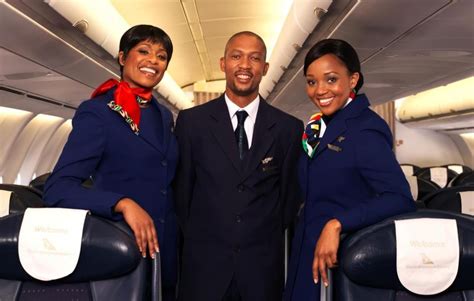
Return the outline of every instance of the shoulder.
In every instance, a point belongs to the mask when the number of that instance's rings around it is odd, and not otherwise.
[[[354,128],[361,130],[375,130],[385,132],[391,132],[385,120],[380,117],[377,113],[370,109],[368,100],[366,96],[363,94],[358,96],[354,101],[361,101],[363,104],[363,108],[360,107],[356,110],[360,110],[359,114],[350,119],[349,120]]]
[[[376,113],[372,110],[372,109],[368,108],[367,109],[363,111],[361,120],[360,125],[360,129],[363,130],[371,130],[378,131],[387,135],[391,135],[391,132],[388,125],[384,119],[383,119]]]
[[[220,103],[221,99],[221,97],[219,97],[208,102],[191,108],[185,109],[180,111],[178,115],[178,121],[186,121],[190,122],[190,120],[195,120],[207,115],[211,112],[213,112],[219,109],[218,107]]]
[[[302,130],[304,125],[302,121],[299,119],[267,103],[264,106],[265,110],[268,110],[268,112],[275,120],[277,122],[280,124],[284,125],[284,127],[288,127],[291,129],[300,129]]]
[[[98,114],[103,114],[103,112],[107,112],[108,107],[107,105],[112,99],[108,93],[101,95],[84,101],[80,104],[77,110],[76,115],[80,113],[86,113],[88,112]]]
[[[350,130],[358,133],[359,141],[366,141],[366,143],[370,142],[383,141],[391,146],[393,143],[393,139],[391,131],[387,123],[376,113],[371,109],[367,107],[355,118],[348,120],[347,126]]]

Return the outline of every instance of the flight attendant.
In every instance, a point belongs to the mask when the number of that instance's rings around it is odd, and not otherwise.
[[[160,251],[162,263],[163,295],[165,300],[174,300],[177,268],[176,247],[176,220],[170,184],[174,176],[177,162],[177,142],[172,132],[173,120],[171,112],[159,103],[152,95],[152,90],[162,79],[172,55],[173,47],[170,37],[161,29],[150,25],[137,25],[125,32],[120,41],[118,60],[121,71],[121,81],[109,80],[96,89],[91,98],[80,105],[72,121],[73,127],[59,160],[45,186],[45,202],[51,206],[86,209],[97,215],[114,220],[124,220],[134,233],[137,245],[143,256],[154,256],[155,251]],[[93,181],[92,189],[84,188],[81,184],[90,177]]]
[[[408,184],[394,155],[391,132],[386,123],[369,108],[369,102],[366,96],[357,92],[364,85],[358,55],[350,44],[342,40],[326,39],[315,44],[307,53],[304,64],[304,74],[306,78],[306,92],[310,99],[321,112],[312,116],[302,136],[304,154],[299,163],[300,183],[305,200],[305,205],[298,224],[293,242],[287,284],[284,296],[285,301],[319,301],[320,285],[328,285],[327,269],[335,267],[338,262],[337,253],[341,233],[348,233],[378,222],[388,217],[410,211],[415,209]]]

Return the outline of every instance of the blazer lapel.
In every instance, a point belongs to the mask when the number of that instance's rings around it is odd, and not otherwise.
[[[345,119],[339,119],[341,118],[336,119],[338,116],[336,118],[331,121],[330,126],[327,127],[326,131],[321,140],[319,145],[318,146],[314,155],[314,158],[318,156],[321,152],[327,148],[328,144],[332,142],[333,141],[344,132],[346,131],[346,126]]]
[[[229,159],[234,167],[238,173],[241,173],[241,167],[242,163],[238,155],[237,143],[236,143],[233,129],[231,121],[229,115],[227,106],[225,102],[224,95],[216,100],[213,107],[211,107],[210,118],[211,118],[210,129],[217,143]]]
[[[337,114],[331,122],[322,138],[314,156],[315,157],[325,150],[331,142],[332,142],[344,132],[347,130],[346,121],[357,116],[361,114],[361,112],[369,106],[369,102],[364,94],[361,94],[356,97],[349,105]]]
[[[159,105],[156,99],[152,97],[151,105],[155,107],[159,112],[161,117],[162,139],[161,143],[156,143],[156,139],[152,139],[144,135],[140,131],[138,136],[142,139],[148,144],[163,154],[167,154],[166,153],[169,142],[171,130],[172,122]]]
[[[260,98],[260,102],[255,123],[253,137],[252,141],[252,145],[247,155],[248,156],[244,161],[244,179],[248,177],[255,170],[262,160],[270,147],[274,144],[274,138],[270,129],[275,125],[276,121],[272,117],[269,106],[262,97]]]

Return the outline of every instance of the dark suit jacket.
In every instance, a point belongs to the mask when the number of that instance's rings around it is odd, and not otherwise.
[[[108,108],[107,104],[113,97],[113,89],[107,93],[91,100],[85,101],[79,107],[73,119],[73,128],[53,173],[46,182],[44,200],[51,206],[88,209],[93,213],[110,219],[121,220],[123,215],[113,213],[112,208],[122,197],[130,197],[146,210],[153,219],[157,230],[164,273],[164,283],[172,285],[176,280],[176,238],[177,226],[170,183],[174,176],[177,162],[177,142],[172,132],[173,120],[170,111],[153,99],[152,104],[161,113],[163,136],[163,144],[157,144],[157,140],[152,137],[145,137],[143,133],[136,135],[120,115]],[[90,189],[82,187],[81,183],[92,175],[94,186]]]
[[[407,182],[392,150],[392,135],[385,121],[368,108],[369,103],[365,95],[358,95],[348,106],[336,114],[330,122],[312,159],[305,154],[301,158],[299,166],[300,181],[305,199],[305,206],[297,227],[293,241],[285,299],[294,301],[319,300],[319,286],[314,285],[312,274],[312,265],[315,247],[321,231],[328,220],[335,218],[341,222],[343,233],[351,232],[380,221],[385,218],[416,209]]]
[[[184,242],[182,276],[180,288],[180,299],[188,301],[220,301],[234,276],[244,300],[272,301],[281,299],[283,283],[284,228],[295,214],[300,198],[297,181],[297,162],[303,125],[301,121],[269,105],[261,98],[255,125],[251,149],[242,162],[239,158],[237,146],[224,95],[208,103],[188,110],[181,111],[177,119],[176,133],[180,149],[180,157],[176,179],[176,202],[178,219],[184,231]]]

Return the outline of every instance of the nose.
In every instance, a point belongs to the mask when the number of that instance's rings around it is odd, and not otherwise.
[[[315,91],[318,96],[320,96],[326,94],[327,90],[327,88],[324,82],[323,83],[319,83],[316,88],[316,91]]]
[[[152,52],[153,53],[150,53],[147,59],[151,64],[156,64],[158,60],[157,54]]]
[[[239,65],[240,67],[245,69],[250,68],[250,58],[246,56],[242,56],[241,60]]]

